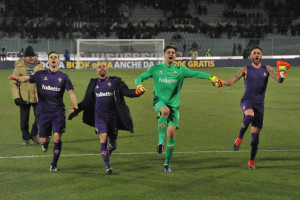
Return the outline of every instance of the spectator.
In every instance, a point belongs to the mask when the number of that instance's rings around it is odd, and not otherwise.
[[[206,53],[206,57],[210,57],[211,56],[210,49],[208,49]]]
[[[24,49],[22,47],[21,49],[18,56],[20,58],[24,57],[25,53],[24,55]]]
[[[11,90],[13,98],[15,103],[20,109],[20,121],[23,143],[26,147],[30,145],[30,139],[32,139],[35,144],[40,144],[40,143],[37,137],[38,131],[37,126],[37,122],[36,109],[38,98],[36,91],[36,84],[27,82],[25,83],[19,83],[15,80],[11,80],[10,85]],[[25,76],[30,75],[40,70],[45,70],[42,64],[35,56],[34,49],[30,46],[28,46],[25,51],[25,57],[20,58],[15,64],[15,68],[12,75],[24,77]],[[32,125],[31,131],[29,134],[29,122],[30,110],[31,106],[33,108],[35,117],[34,122]]]
[[[190,52],[191,59],[193,60],[197,59],[198,55],[197,51],[193,48],[192,48]]]
[[[70,54],[68,50],[66,48],[65,51],[65,55],[64,53],[65,61],[70,61]]]
[[[4,61],[7,60],[7,52],[5,47],[3,47],[1,48],[0,59]]]

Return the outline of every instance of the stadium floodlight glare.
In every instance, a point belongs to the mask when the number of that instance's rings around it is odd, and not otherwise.
[[[137,60],[158,59],[156,60],[162,59],[163,55],[163,51],[165,44],[164,39],[77,39],[77,63],[76,68],[79,69],[80,61],[99,61],[104,60],[102,61],[119,60]]]

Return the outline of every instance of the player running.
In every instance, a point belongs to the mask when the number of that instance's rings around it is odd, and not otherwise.
[[[210,79],[215,87],[222,87],[223,83],[221,79],[206,73],[197,71],[190,70],[189,68],[184,67],[175,65],[176,53],[176,47],[172,45],[169,45],[164,48],[164,55],[165,63],[153,66],[136,78],[135,83],[138,89],[139,88],[143,87],[141,83],[145,80],[152,77],[154,81],[154,91],[153,102],[154,108],[158,114],[159,118],[158,123],[158,142],[157,151],[160,155],[162,153],[164,146],[164,139],[166,131],[167,133],[167,142],[166,157],[164,165],[164,172],[171,172],[169,163],[175,148],[175,133],[177,128],[179,128],[179,114],[180,96],[180,92],[183,82],[184,78],[193,78]]]
[[[18,76],[12,75],[8,78],[12,80],[16,80],[19,82],[25,82],[29,81],[36,84],[38,96],[37,110],[38,126],[38,130],[40,139],[42,146],[43,151],[46,152],[50,141],[50,136],[53,134],[54,145],[53,150],[53,159],[50,166],[50,171],[55,172],[57,171],[57,165],[60,155],[62,147],[62,143],[61,139],[62,135],[65,131],[66,126],[65,111],[65,106],[63,100],[65,90],[68,90],[69,95],[74,107],[78,108],[77,100],[72,83],[67,74],[59,71],[59,62],[60,64],[59,55],[55,52],[49,52],[48,57],[49,70],[44,70],[38,71],[34,73],[29,76]]]
[[[233,147],[234,151],[238,150],[242,142],[244,134],[248,128],[249,125],[252,124],[251,131],[252,135],[251,146],[251,154],[249,159],[248,164],[249,169],[255,169],[254,161],[257,153],[259,141],[259,134],[263,126],[264,110],[264,104],[265,94],[268,82],[269,75],[278,82],[282,83],[286,77],[285,71],[290,68],[290,64],[281,61],[277,61],[277,74],[269,65],[263,66],[261,63],[262,56],[262,52],[261,48],[257,47],[253,47],[251,50],[250,58],[252,61],[251,65],[242,67],[236,76],[226,81],[223,81],[224,85],[230,86],[237,82],[241,77],[244,77],[245,90],[240,105],[242,111],[244,115],[244,118],[240,130],[239,134],[237,138],[234,143]]]

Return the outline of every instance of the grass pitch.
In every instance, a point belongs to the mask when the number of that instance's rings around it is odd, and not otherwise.
[[[82,114],[67,123],[67,132],[62,136],[63,147],[57,173],[48,172],[52,157],[53,140],[51,141],[48,152],[43,154],[41,147],[34,145],[27,147],[23,147],[19,123],[19,109],[14,104],[10,93],[8,77],[13,70],[0,70],[1,95],[0,100],[0,199],[84,199],[227,199],[299,199],[300,175],[300,125],[299,121],[300,99],[300,68],[294,67],[287,72],[288,77],[283,84],[279,84],[270,77],[265,100],[265,112],[264,127],[261,132],[259,149],[256,159],[256,170],[247,170],[247,163],[250,153],[250,130],[246,132],[242,146],[238,152],[233,152],[232,145],[238,134],[242,118],[239,103],[244,91],[243,80],[230,87],[225,87],[217,89],[211,86],[210,81],[197,79],[185,79],[181,94],[180,119],[180,128],[176,134],[176,146],[174,155],[171,163],[172,173],[163,173],[164,153],[160,155],[156,154],[157,136],[157,123],[156,114],[152,106],[153,81],[150,79],[143,83],[148,92],[140,98],[125,98],[134,120],[135,134],[119,131],[118,147],[111,157],[111,163],[115,173],[111,175],[106,175],[103,161],[99,153],[99,140],[93,129],[81,122]],[[97,77],[95,70],[63,70],[71,77],[79,102],[83,97],[90,77]],[[111,69],[109,75],[114,75],[122,77],[129,87],[134,88],[134,79],[145,70],[129,69],[115,70]],[[213,69],[201,69],[201,71],[216,75],[225,80],[235,75],[239,69],[235,68],[217,68]],[[65,99],[66,107],[71,106],[70,98],[66,91]]]

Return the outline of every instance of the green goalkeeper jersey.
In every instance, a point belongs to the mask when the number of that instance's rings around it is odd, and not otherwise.
[[[179,107],[180,103],[180,92],[183,82],[184,78],[196,78],[209,79],[211,75],[203,72],[195,71],[189,69],[185,67],[174,65],[168,65],[166,63],[162,64],[156,65],[150,67],[150,68],[135,79],[135,84],[137,85],[141,83],[145,80],[152,77],[154,81],[154,90],[153,105],[160,101],[162,101],[169,106],[174,107],[174,108]]]

